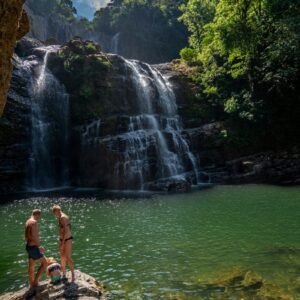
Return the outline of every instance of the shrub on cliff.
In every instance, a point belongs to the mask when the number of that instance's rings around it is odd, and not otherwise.
[[[212,106],[219,107],[222,112],[222,118],[228,122],[228,132],[234,135],[248,138],[249,148],[258,143],[268,147],[281,147],[290,144],[299,143],[299,134],[296,129],[300,126],[299,118],[300,110],[299,88],[300,84],[300,8],[299,1],[293,0],[284,1],[272,0],[248,0],[236,1],[222,0],[218,1],[190,0],[181,7],[183,13],[181,20],[187,25],[190,32],[190,50],[182,50],[181,56],[185,62],[196,64],[192,77],[200,87],[203,99]]]

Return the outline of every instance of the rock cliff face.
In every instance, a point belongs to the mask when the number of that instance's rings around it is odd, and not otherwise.
[[[53,285],[47,280],[40,283],[35,293],[29,292],[27,288],[25,288],[19,291],[5,294],[0,296],[0,300],[21,300],[25,299],[30,300],[47,300],[51,299],[53,300],[58,299],[62,300],[63,299],[99,300],[103,300],[107,299],[106,294],[102,285],[94,278],[82,272],[76,271],[76,283],[61,283],[57,285]]]
[[[21,38],[25,34],[29,31],[29,24],[26,12],[22,9],[24,0],[11,0],[9,1],[1,1],[0,4],[0,71],[0,116],[2,115],[6,100],[6,96],[9,84],[11,78],[12,66],[11,60],[15,46],[16,40]]]
[[[31,166],[33,161],[48,162],[47,172],[53,166],[54,174],[66,174],[62,161],[68,161],[68,180],[63,181],[74,186],[128,189],[144,189],[173,191],[180,190],[188,190],[191,184],[196,182],[227,183],[255,183],[300,184],[300,149],[287,149],[283,151],[248,152],[244,149],[232,146],[223,136],[224,124],[220,121],[195,118],[190,112],[196,110],[192,99],[197,89],[175,63],[151,66],[141,62],[127,60],[117,55],[107,55],[94,42],[73,39],[57,50],[47,52],[55,46],[47,47],[38,41],[24,37],[16,47],[17,54],[14,58],[14,70],[8,97],[8,102],[0,126],[0,193],[19,191],[32,188],[30,181],[32,174]],[[66,99],[61,86],[62,82],[67,92],[69,113],[61,114],[67,109],[61,105]],[[43,97],[35,99],[32,94],[33,87],[44,89]],[[44,117],[33,108],[38,99],[44,101],[40,113],[47,113]],[[42,81],[41,74],[46,68],[51,72]],[[44,132],[51,130],[51,137],[43,141]],[[60,155],[54,155],[52,160],[48,160],[51,149]],[[37,153],[43,150],[38,161],[34,156],[34,148]],[[67,141],[69,148],[63,151],[63,141]],[[59,123],[63,116],[65,123],[63,128]],[[34,140],[34,132],[37,128],[39,131]],[[64,132],[68,132],[67,138],[62,138]]]
[[[30,143],[31,135],[31,104],[29,92],[27,88],[27,84],[30,80],[29,74],[21,68],[21,60],[15,55],[13,59],[14,70],[12,76],[10,87],[7,97],[7,103],[5,107],[4,113],[0,121],[0,193],[12,192],[25,189],[30,151],[31,147]]]
[[[60,82],[64,84],[69,95],[70,110],[69,137],[70,181],[73,186],[95,187],[125,189],[186,190],[197,178],[197,163],[186,141],[181,134],[181,124],[177,111],[175,98],[168,84],[158,71],[145,63],[134,61],[128,61],[117,55],[107,55],[93,42],[74,39],[58,50],[47,54],[47,62],[45,62],[45,54],[48,48],[43,46],[37,41],[26,38],[19,43],[16,49],[21,58],[15,58],[15,68],[9,101],[2,121],[3,132],[12,132],[16,126],[13,122],[15,115],[21,118],[19,124],[25,128],[24,135],[8,141],[4,135],[0,143],[2,151],[0,155],[0,174],[3,192],[30,188],[31,168],[32,162],[36,161],[35,150],[41,154],[39,161],[48,161],[50,148],[61,149],[62,143],[45,146],[49,138],[44,136],[51,126],[50,122],[58,122],[60,116],[54,102],[58,104],[64,98],[50,97],[51,101],[45,101],[45,96],[52,93],[53,82],[48,75],[45,83],[40,79],[43,66],[52,70]],[[32,90],[45,88],[46,93],[40,100],[33,97]],[[44,106],[37,115],[34,109],[36,101],[43,101]],[[40,136],[45,149],[35,145],[34,140],[41,144],[34,136]],[[53,162],[42,169],[48,169],[57,164],[59,156]],[[16,103],[24,109],[24,115],[14,107]],[[52,135],[59,135],[54,129],[50,140],[56,139]],[[22,156],[16,149],[24,149]],[[35,134],[37,129],[43,135]],[[42,117],[45,112],[47,117]]]
[[[30,24],[30,33],[26,36],[33,38],[43,41],[51,39],[61,44],[66,42],[75,36],[79,36],[88,39],[90,39],[96,35],[92,30],[85,29],[87,28],[81,24],[79,20],[75,20],[69,21],[65,17],[54,12],[50,10],[46,15],[40,14],[33,10],[29,4],[25,4],[25,8],[29,18]],[[102,40],[100,35],[97,39],[101,42],[105,42],[105,35]],[[106,42],[109,43],[109,41]]]

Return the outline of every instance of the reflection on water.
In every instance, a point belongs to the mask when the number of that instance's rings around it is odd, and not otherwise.
[[[44,213],[40,224],[42,244],[46,247],[46,255],[58,257],[57,238],[58,226],[50,210],[53,203],[59,203],[70,216],[74,238],[74,259],[77,269],[90,274],[105,283],[113,299],[168,299],[180,295],[184,299],[207,299],[207,293],[198,282],[212,279],[218,271],[238,267],[247,270],[253,270],[280,287],[288,290],[297,296],[296,282],[300,277],[300,221],[299,217],[300,201],[300,188],[286,188],[266,186],[227,186],[193,193],[164,196],[155,195],[140,199],[108,197],[34,197],[18,200],[0,207],[1,242],[0,247],[0,292],[17,289],[26,284],[26,269],[27,263],[23,240],[24,222],[34,207],[40,207]]]

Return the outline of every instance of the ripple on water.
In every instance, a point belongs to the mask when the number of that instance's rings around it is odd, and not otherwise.
[[[281,287],[293,289],[291,283],[300,277],[300,253],[292,250],[300,247],[300,223],[298,213],[300,209],[300,189],[285,189],[273,187],[247,186],[242,188],[236,187],[225,187],[203,192],[169,196],[158,196],[151,200],[135,199],[112,200],[108,199],[65,197],[61,198],[47,197],[36,197],[17,201],[0,207],[0,217],[1,239],[6,242],[0,244],[1,259],[0,264],[0,291],[14,290],[26,284],[26,274],[27,258],[22,241],[24,221],[34,207],[40,207],[44,211],[40,226],[42,243],[46,246],[46,255],[58,257],[57,240],[57,222],[51,212],[52,203],[59,203],[70,216],[74,238],[74,250],[73,257],[77,268],[94,276],[105,283],[110,291],[113,299],[167,299],[173,295],[184,295],[190,300],[198,299],[207,292],[199,284],[199,279],[209,280],[215,271],[238,266],[247,269],[252,269]]]

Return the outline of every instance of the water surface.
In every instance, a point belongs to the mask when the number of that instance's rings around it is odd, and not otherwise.
[[[76,268],[92,275],[104,282],[111,294],[111,299],[168,299],[177,292],[189,299],[204,299],[204,292],[196,286],[200,279],[208,279],[214,276],[216,272],[236,267],[257,272],[280,287],[291,291],[296,299],[300,297],[293,283],[300,278],[300,187],[249,186],[221,186],[206,190],[186,194],[166,195],[156,195],[140,199],[108,197],[67,197],[63,198],[51,197],[31,197],[0,206],[0,226],[1,230],[0,259],[0,293],[21,288],[27,283],[27,257],[24,249],[23,232],[24,222],[34,208],[41,208],[44,213],[40,224],[42,244],[46,247],[46,254],[58,258],[57,243],[57,224],[50,210],[53,203],[59,203],[70,216],[74,237],[74,259]]]

